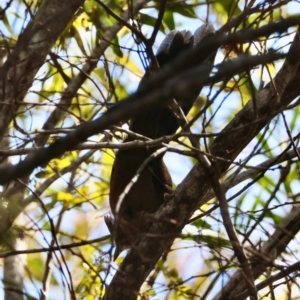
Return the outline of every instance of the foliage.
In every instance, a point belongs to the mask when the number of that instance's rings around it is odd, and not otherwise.
[[[137,1],[109,0],[86,0],[52,46],[10,123],[5,139],[9,138],[9,147],[2,146],[1,162],[17,164],[28,155],[38,155],[35,148],[48,146],[73,131],[79,125],[91,122],[135,92],[149,62],[147,55],[153,32],[157,32],[153,46],[154,53],[166,33],[176,28],[194,30],[206,21],[219,28],[248,11],[239,23],[230,29],[227,34],[246,29],[256,29],[292,16],[300,4],[293,1],[246,1],[218,0],[210,2],[198,0],[184,1],[148,1],[117,30],[112,30],[128,10],[129,15]],[[126,133],[127,122],[118,122],[46,164],[40,164],[23,183],[22,201],[15,195],[6,196],[5,191],[10,185],[4,185],[0,213],[0,219],[7,215],[8,203],[17,203],[14,224],[1,238],[2,259],[16,254],[10,242],[16,235],[16,228],[24,233],[27,243],[27,256],[24,279],[24,297],[31,299],[42,299],[42,293],[49,299],[98,299],[102,297],[126,254],[126,251],[113,263],[112,258],[112,243],[104,222],[104,216],[109,210],[108,198],[110,175],[114,154]],[[140,299],[211,299],[240,267],[234,248],[226,233],[217,199],[212,197],[198,209],[173,244],[168,255],[163,255],[140,290]],[[226,192],[231,219],[240,242],[249,257],[260,250],[297,204],[299,196],[299,151],[294,156],[269,167],[259,174],[251,175]],[[280,60],[275,62],[260,64],[252,68],[245,68],[237,73],[205,87],[186,119],[193,121],[191,131],[200,135],[200,149],[206,151],[221,131],[247,104],[266,83],[273,80],[284,61]],[[229,182],[240,174],[256,168],[259,164],[299,146],[299,109],[297,98],[291,105],[273,115],[272,119],[243,150],[222,177],[222,182]],[[22,1],[14,0],[2,5],[0,13],[1,18],[0,61],[14,51],[21,34],[41,8],[47,1]],[[219,49],[215,63],[233,60],[244,54],[253,55],[288,51],[295,35],[296,27],[291,27],[282,34],[275,33],[242,43],[224,45]],[[174,189],[197,162],[190,140],[183,133],[173,140],[165,160],[174,180]],[[271,281],[258,292],[258,299],[275,299],[299,297],[297,273],[299,268],[286,275],[285,279]],[[296,236],[254,283],[261,283],[299,260],[299,238]],[[62,102],[77,78],[87,77],[71,97],[70,103]],[[56,110],[62,115],[54,125],[46,126]],[[107,42],[108,46],[98,61],[94,52]],[[46,138],[47,142],[38,145],[40,138]],[[90,70],[84,69],[89,62],[92,66]],[[157,18],[163,9],[162,18]]]

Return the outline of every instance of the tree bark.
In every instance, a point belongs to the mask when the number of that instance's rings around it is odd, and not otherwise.
[[[45,0],[42,4],[36,15],[19,37],[15,48],[9,56],[4,64],[0,69],[0,101],[3,103],[0,108],[0,140],[1,140],[9,124],[13,119],[25,96],[28,90],[32,85],[37,72],[44,62],[51,49],[63,31],[72,20],[77,12],[83,4],[85,0],[72,0],[68,1],[52,0]]]
[[[202,200],[211,188],[209,179],[200,164],[196,164],[176,190],[155,215],[154,220],[145,236],[139,239],[132,250],[128,253],[113,279],[107,290],[105,300],[114,300],[123,297],[129,300],[136,299],[141,286],[148,276],[163,253],[166,253],[171,246],[173,241],[179,234],[184,226],[197,208],[205,203]],[[237,156],[244,148],[272,118],[287,106],[300,92],[299,82],[300,78],[300,48],[299,31],[296,32],[295,38],[284,64],[272,82],[259,91],[224,129],[217,137],[209,148],[209,153],[215,157],[213,161],[222,173],[226,171]],[[226,160],[218,160],[219,157]]]

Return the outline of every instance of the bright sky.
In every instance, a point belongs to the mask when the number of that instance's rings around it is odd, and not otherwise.
[[[191,270],[201,270],[201,264],[194,263],[201,261],[201,257],[209,255],[209,253],[202,254],[198,247],[187,250],[183,249],[171,255],[179,257],[182,265],[178,267],[187,271],[180,275],[187,277],[191,276]],[[179,154],[169,153],[165,156],[165,160],[171,172],[174,183],[179,184],[192,167],[192,163],[188,158],[179,156]],[[192,32],[202,24],[206,18],[206,11],[205,6],[200,6],[198,10],[199,20],[192,20],[176,15],[176,23],[180,24],[179,29],[190,29]],[[218,116],[220,130],[226,124],[228,116],[228,112],[234,111],[237,106],[238,97],[232,95],[229,102],[227,100]],[[287,12],[293,14],[300,13],[300,2],[294,1],[286,6]],[[75,216],[75,212],[70,212],[69,217],[64,219],[63,226],[64,230],[72,232],[72,221]],[[274,145],[277,145],[279,140],[287,139],[285,128],[282,126],[276,133],[274,140]],[[249,207],[244,206],[243,209],[246,210],[250,208],[258,190],[254,186],[247,196]],[[15,20],[12,25],[14,32],[19,32],[20,28],[24,26],[20,20]],[[155,51],[164,37],[165,36],[159,32],[155,46]],[[228,192],[228,197],[232,195],[247,183],[244,183]],[[102,227],[102,231],[94,232],[91,237],[107,234],[107,230]],[[265,157],[257,157],[250,162],[255,165],[265,159]],[[175,244],[174,247],[190,246],[194,243],[186,242],[181,242],[180,245]],[[32,292],[38,290],[28,282],[28,291]],[[299,185],[293,184],[292,188],[295,192],[300,191]],[[41,114],[40,119],[36,124],[42,125],[45,116]],[[246,148],[246,154],[253,149],[254,142]],[[134,91],[139,81],[135,80],[132,85],[132,91]],[[209,21],[215,25],[215,17],[212,13]],[[217,223],[215,233],[220,234],[220,225]],[[222,99],[225,94],[221,94],[219,99],[216,102],[216,106]],[[274,179],[279,176],[279,171],[274,171]],[[266,197],[270,194],[262,192],[261,198]],[[1,29],[4,34],[9,34],[3,26]],[[53,210],[51,215],[55,215],[59,211]],[[277,153],[283,150],[283,147],[277,149]],[[200,131],[202,127],[198,126],[195,130]],[[164,292],[158,296],[163,299]],[[218,56],[217,60],[221,61],[222,56]],[[287,44],[287,40],[282,40],[283,44]],[[0,288],[0,298],[2,298],[2,290]],[[299,133],[299,126],[294,131]],[[192,230],[191,225],[185,230]],[[287,118],[291,113],[287,112],[286,114]],[[291,247],[299,245],[293,243]],[[41,237],[41,243],[44,244],[44,242]],[[81,215],[76,213],[77,218]],[[283,120],[279,119],[281,125]],[[245,157],[243,153],[240,158]],[[30,97],[35,98],[31,93]],[[281,209],[283,215],[285,211]],[[138,58],[135,62],[139,63]],[[158,282],[163,280],[161,277]],[[12,16],[10,21],[14,19]],[[34,89],[38,89],[37,85]],[[207,92],[207,88],[203,93]],[[272,224],[269,228],[273,228]],[[149,29],[148,33],[152,32]],[[266,76],[266,82],[268,81]],[[52,291],[56,293],[58,291]]]

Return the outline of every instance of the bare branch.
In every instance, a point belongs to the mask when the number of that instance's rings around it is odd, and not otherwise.
[[[73,0],[61,3],[59,0],[49,0],[43,2],[37,14],[20,36],[16,46],[14,50],[0,69],[0,97],[1,101],[5,101],[5,105],[1,105],[0,112],[0,138],[2,139],[5,131],[15,115],[27,92],[28,88],[32,85],[35,75],[43,63],[51,48],[68,24],[73,18],[76,12],[83,4],[84,0]]]
[[[169,249],[175,237],[179,235],[183,227],[188,221],[192,214],[200,205],[205,203],[203,199],[211,187],[210,180],[207,179],[207,174],[200,165],[196,165],[178,187],[174,193],[163,206],[159,209],[155,215],[154,220],[148,230],[147,234],[136,242],[135,247],[128,253],[111,283],[107,292],[106,299],[117,299],[121,294],[128,299],[135,299],[141,285],[149,274],[160,257],[164,253]],[[211,154],[228,159],[232,162],[242,150],[271,119],[273,111],[285,106],[294,99],[285,94],[288,88],[295,80],[300,62],[300,58],[298,54],[300,50],[300,42],[297,33],[290,50],[290,54],[287,58],[282,68],[274,79],[277,89],[275,92],[273,84],[269,84],[257,93],[256,98],[257,109],[254,113],[252,100],[246,105],[227,126],[223,131],[221,135],[217,137],[209,149]],[[223,161],[218,164],[221,173],[225,172],[230,165],[228,162]],[[249,129],[246,125],[252,124],[251,121],[261,117],[262,119]],[[234,133],[228,133],[228,130],[237,129],[241,129]],[[252,266],[255,279],[258,273]],[[241,278],[242,282],[244,282],[244,277]],[[230,289],[229,294],[234,290]],[[297,90],[299,94],[299,86]]]

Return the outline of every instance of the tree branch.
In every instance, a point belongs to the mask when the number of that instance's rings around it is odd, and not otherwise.
[[[85,0],[71,0],[67,2],[62,2],[58,0],[45,0],[42,4],[36,15],[19,37],[18,41],[15,48],[4,64],[0,69],[0,100],[6,103],[0,106],[0,139],[2,139],[6,129],[14,117],[27,92],[28,88],[32,86],[33,81],[37,72],[43,63],[51,48],[68,24],[73,18],[76,12],[83,4]]]
[[[199,206],[205,203],[204,198],[210,189],[211,185],[206,173],[201,166],[197,164],[178,187],[174,193],[155,214],[154,219],[148,230],[147,234],[139,239],[125,258],[107,290],[106,299],[112,300],[119,299],[120,295],[130,300],[136,299],[140,287],[155,265],[158,260],[171,246],[174,239],[178,235],[193,213]],[[294,86],[297,76],[300,76],[297,72],[300,65],[300,56],[299,58],[300,44],[298,33],[295,38],[290,50],[290,54],[287,58],[282,68],[274,79],[276,91],[274,89],[274,85],[269,83],[266,87],[259,91],[256,96],[256,110],[253,109],[253,100],[249,101],[246,105],[226,127],[209,148],[210,154],[227,159],[232,162],[243,149],[272,118],[273,116],[272,112],[280,108],[285,106],[294,99],[288,89],[291,85]],[[227,161],[220,161],[218,165],[222,174],[227,170],[231,163]],[[249,129],[249,123],[260,119]],[[253,273],[255,278],[257,278],[258,273],[254,267]],[[299,83],[296,92],[300,93]],[[244,282],[244,277],[240,280]],[[234,291],[230,288],[230,292]]]
[[[133,115],[137,112],[143,111],[155,105],[161,104],[162,100],[171,98],[186,92],[195,85],[199,85],[200,81],[203,85],[217,82],[226,76],[232,76],[244,69],[246,67],[250,68],[262,63],[268,63],[286,56],[285,54],[268,54],[257,56],[243,56],[231,61],[220,64],[220,69],[215,76],[208,78],[207,72],[211,69],[211,65],[205,65],[179,75],[177,77],[165,80],[165,86],[161,89],[155,90],[147,88],[145,91],[136,93],[124,100],[108,111],[99,118],[93,121],[77,126],[75,130],[64,137],[56,141],[48,147],[37,151],[15,166],[6,166],[0,169],[0,185],[20,177],[28,173],[31,173],[33,169],[46,163],[52,159],[60,156],[67,151],[71,150],[78,144],[83,142],[89,137],[99,133],[113,124],[129,119]],[[153,82],[159,82],[160,76]],[[192,74],[196,79],[190,79]]]

